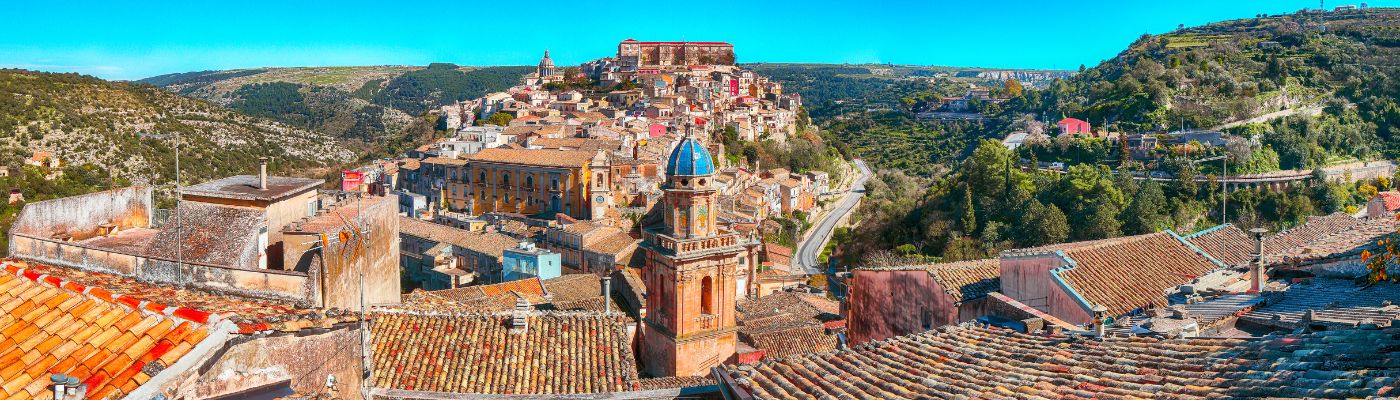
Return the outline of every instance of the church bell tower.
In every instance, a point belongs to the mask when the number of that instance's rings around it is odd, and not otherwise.
[[[643,351],[645,367],[652,376],[694,376],[707,374],[710,369],[733,358],[737,342],[736,311],[738,271],[740,260],[750,256],[745,246],[747,237],[719,229],[715,224],[716,190],[712,179],[715,172],[712,156],[701,142],[688,133],[670,155],[666,168],[667,179],[664,185],[664,225],[643,231],[647,258],[643,274],[648,289]]]

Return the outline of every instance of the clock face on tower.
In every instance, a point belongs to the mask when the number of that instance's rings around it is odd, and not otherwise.
[[[605,201],[605,197],[603,196],[597,196],[595,199],[595,203],[604,203]]]

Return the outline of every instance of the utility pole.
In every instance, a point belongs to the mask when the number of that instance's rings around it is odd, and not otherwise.
[[[180,209],[180,205],[182,198],[182,193],[180,159],[181,138],[178,129],[175,133],[175,185],[176,189],[175,194],[176,199],[174,212],[177,223],[176,228],[177,240],[176,249],[177,255],[176,259],[175,278],[176,283],[180,284],[181,271],[183,267],[183,228],[184,222],[181,217]]]

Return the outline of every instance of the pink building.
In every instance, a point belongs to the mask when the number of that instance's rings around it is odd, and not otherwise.
[[[849,281],[849,295],[847,301],[847,326],[851,344],[857,344],[925,331],[936,327],[970,321],[982,316],[987,294],[998,289],[1000,268],[997,258],[973,261],[879,268],[864,268],[853,271]]]
[[[1057,125],[1061,134],[1089,134],[1091,131],[1091,126],[1089,122],[1073,118],[1066,118],[1059,121]]]

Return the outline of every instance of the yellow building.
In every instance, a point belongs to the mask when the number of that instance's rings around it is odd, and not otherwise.
[[[466,194],[454,197],[452,184],[447,185],[447,197],[454,207],[460,203],[455,199],[460,196],[462,208],[475,215],[487,212],[510,212],[530,215],[551,212],[563,213],[576,219],[591,219],[594,205],[590,195],[596,194],[602,204],[611,198],[605,187],[600,190],[589,185],[594,178],[605,181],[608,170],[606,158],[601,152],[590,151],[494,148],[471,155],[465,162],[466,176],[457,175],[467,189]],[[449,179],[454,175],[449,171]]]

